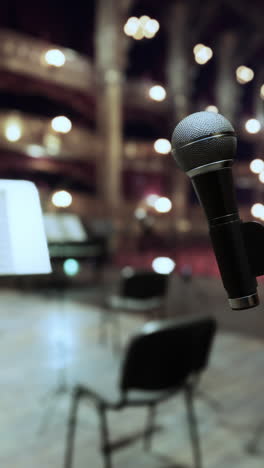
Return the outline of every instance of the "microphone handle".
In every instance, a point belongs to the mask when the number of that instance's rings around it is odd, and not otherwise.
[[[194,176],[191,180],[197,196],[200,203],[203,207],[209,223],[213,222],[218,218],[229,215],[238,213],[235,190],[233,181],[232,170],[231,166],[217,170],[204,173]]]
[[[257,281],[251,266],[244,240],[244,236],[242,226],[242,222],[239,217],[233,180],[231,167],[223,168],[222,169],[196,175],[191,179],[198,198],[203,207],[208,220],[210,236],[224,286],[228,294],[230,307],[234,309],[240,309],[253,307],[258,304],[258,297],[256,292],[257,286]]]
[[[238,219],[230,221],[220,223],[210,226],[210,235],[213,247],[224,286],[227,291],[231,308],[236,309],[240,309],[252,307],[258,304],[256,276],[252,273],[242,231],[242,220]]]

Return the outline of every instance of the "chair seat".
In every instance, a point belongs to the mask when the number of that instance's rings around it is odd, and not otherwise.
[[[164,304],[164,299],[159,297],[155,297],[146,299],[138,299],[126,297],[122,297],[117,295],[110,295],[107,300],[107,305],[112,308],[121,308],[129,310],[136,311],[146,312],[163,306]]]
[[[173,395],[175,395],[175,390],[165,391],[159,391],[155,392],[151,391],[130,391],[127,395],[125,399],[123,399],[121,394],[117,387],[114,389],[106,389],[103,386],[100,390],[91,387],[91,385],[87,386],[88,387],[81,385],[77,387],[80,388],[85,395],[86,392],[88,396],[94,397],[96,401],[102,404],[106,407],[110,409],[117,409],[121,408],[125,406],[144,406],[158,403],[165,400],[169,398]]]
[[[110,408],[115,408],[122,407],[122,394],[119,388],[120,369],[121,363],[121,358],[113,357],[110,353],[97,351],[96,355],[96,359],[93,359],[92,352],[89,357],[89,363],[86,367],[85,374],[81,379],[82,383],[77,386],[83,393],[95,398],[100,403]],[[169,397],[172,393],[175,393],[175,388],[174,390],[166,391],[149,392],[145,391],[131,391],[127,394],[126,405],[144,405],[153,403],[164,400]]]

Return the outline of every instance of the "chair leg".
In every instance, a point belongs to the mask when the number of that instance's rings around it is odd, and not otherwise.
[[[107,425],[106,409],[104,406],[100,405],[99,404],[98,408],[100,423],[101,448],[102,453],[104,458],[104,468],[110,468],[112,467],[111,458],[111,448],[109,438],[108,423]]]
[[[256,428],[254,431],[252,438],[249,443],[248,442],[247,449],[248,453],[255,455],[260,453],[259,445],[261,441],[262,438],[263,440],[264,426],[264,422],[262,421]]]
[[[184,393],[187,411],[188,424],[190,433],[190,437],[193,451],[194,460],[194,464],[195,468],[202,468],[202,460],[200,444],[197,421],[194,410],[193,399],[193,388],[191,387],[186,388]]]
[[[118,315],[118,313],[114,313],[114,315],[112,318],[112,329],[113,333],[112,338],[112,343],[113,351],[117,353],[120,353],[121,351],[121,331],[120,318]]]
[[[101,310],[100,317],[98,335],[98,342],[101,346],[107,344],[108,339],[111,340],[110,334],[112,331],[112,348],[114,352],[120,352],[121,348],[120,339],[121,341],[121,334],[120,319],[117,313],[111,312],[110,310],[106,312]],[[107,330],[111,326],[113,330]]]
[[[80,397],[80,393],[77,389],[73,394],[72,396],[71,405],[67,427],[67,432],[66,445],[64,461],[64,468],[71,468],[72,466],[73,455],[74,447],[74,441],[76,425],[77,411]]]
[[[156,412],[156,405],[154,404],[150,404],[148,408],[147,422],[144,434],[144,448],[145,450],[149,450],[151,449],[152,435],[153,437],[154,428],[154,424]]]
[[[100,316],[98,334],[98,342],[100,345],[104,345],[106,343],[107,339],[106,320],[109,320],[106,318],[106,314],[102,309],[100,312]]]

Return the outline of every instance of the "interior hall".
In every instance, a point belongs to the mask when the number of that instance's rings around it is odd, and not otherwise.
[[[92,0],[69,2],[9,0],[0,3],[0,396],[0,467],[11,468],[263,468],[264,453],[264,296],[262,276],[264,272],[264,131],[263,0]]]

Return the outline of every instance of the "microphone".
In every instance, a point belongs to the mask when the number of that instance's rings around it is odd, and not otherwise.
[[[232,165],[236,150],[236,137],[234,129],[228,120],[220,114],[211,112],[197,112],[183,119],[176,127],[172,136],[172,154],[178,165],[191,179],[194,189],[207,217],[211,239],[224,287],[227,291],[229,304],[232,309],[244,309],[257,306],[259,302],[257,291],[257,282],[250,261],[244,233],[243,224],[239,216],[232,174]],[[252,225],[256,223],[244,223]]]

